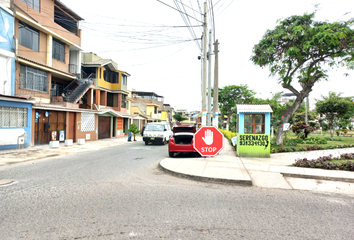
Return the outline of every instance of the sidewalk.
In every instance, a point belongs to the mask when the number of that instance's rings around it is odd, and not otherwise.
[[[41,145],[36,146],[27,148],[20,149],[4,150],[0,150],[0,166],[8,164],[12,164],[20,162],[35,160],[51,157],[67,155],[75,154],[81,152],[91,151],[113,146],[124,144],[128,144],[127,138],[129,137],[125,136],[126,137],[104,139],[93,141],[86,141],[84,145],[80,145],[76,143],[71,146],[65,146],[64,143],[60,143],[60,148],[50,148],[49,144]],[[139,134],[136,138],[137,142],[131,142],[134,143],[142,142],[141,136]]]
[[[285,178],[287,177],[296,178],[318,179],[323,180],[337,181],[354,183],[354,172],[346,171],[329,170],[309,168],[302,168],[290,166],[297,159],[302,158],[315,159],[321,156],[327,156],[331,154],[334,156],[338,156],[342,153],[354,152],[354,148],[314,151],[270,154],[270,158],[253,158],[237,157],[235,152],[227,140],[225,140],[225,146],[221,153],[215,157],[208,158],[204,157],[198,158],[165,158],[160,162],[160,166],[166,171],[175,175],[205,181],[223,182],[248,185],[252,185],[262,187],[288,189],[293,189]]]
[[[301,152],[283,153],[271,154],[269,158],[251,158],[237,157],[233,148],[226,139],[224,148],[217,157],[173,158],[165,158],[159,163],[162,169],[172,174],[202,181],[209,181],[227,183],[232,183],[246,185],[252,185],[262,187],[292,189],[286,178],[299,178],[315,179],[354,183],[354,172],[346,171],[328,170],[308,168],[300,168],[291,166],[295,159],[303,158],[314,159],[320,156],[327,156],[331,154],[338,157],[341,153],[350,153],[354,152],[354,148]],[[137,135],[136,142],[128,143],[126,137],[97,140],[98,141],[89,141],[82,145],[75,144],[66,148],[62,142],[59,148],[50,148],[49,144],[22,149],[8,150],[0,150],[0,167],[7,164],[36,160],[44,158],[74,154],[82,152],[98,150],[104,148],[124,144],[143,144],[142,137]]]
[[[180,158],[176,157],[172,158],[165,158],[160,162],[160,166],[166,171],[175,175],[189,178],[202,181],[208,181],[230,183],[236,183],[244,185],[252,185],[252,181],[247,171],[240,158],[236,157],[236,153],[225,138],[225,144],[224,148],[217,156],[213,157]]]

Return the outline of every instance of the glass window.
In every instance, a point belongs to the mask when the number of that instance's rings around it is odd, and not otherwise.
[[[20,0],[23,2],[28,6],[39,12],[40,12],[40,0]]]
[[[255,115],[255,123],[263,123],[264,122],[263,115]]]
[[[245,125],[244,133],[247,134],[252,134],[253,132],[253,125]]]
[[[34,68],[27,66],[21,65],[20,70],[20,87],[26,89],[38,91],[43,92],[47,92],[48,80],[48,73],[44,71]]]
[[[246,114],[244,117],[245,120],[244,125],[244,133],[247,134],[264,134],[265,132],[265,115],[263,114]]]
[[[127,76],[122,74],[122,81],[123,85],[127,85]]]
[[[247,123],[253,123],[253,115],[245,115],[244,118],[244,122]]]
[[[26,47],[38,52],[39,50],[39,31],[35,29],[20,21],[19,22],[19,44]]]
[[[58,40],[53,38],[52,51],[52,58],[53,58],[59,61],[64,62],[65,62],[65,44]]]

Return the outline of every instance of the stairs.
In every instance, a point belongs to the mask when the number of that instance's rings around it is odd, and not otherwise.
[[[92,84],[92,82],[88,81],[81,81],[81,83],[76,87],[74,91],[73,90],[69,96],[68,101],[70,103],[75,103],[79,101],[87,91],[90,87]]]
[[[92,80],[85,80],[87,81],[79,80],[74,80],[65,88],[63,92],[64,100],[66,102],[72,103],[76,103],[85,95],[87,91],[93,83]]]

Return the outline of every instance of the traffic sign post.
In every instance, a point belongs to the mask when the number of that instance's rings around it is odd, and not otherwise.
[[[224,147],[224,137],[222,133],[214,126],[203,126],[195,133],[194,138],[193,146],[196,151],[202,156],[216,156]]]

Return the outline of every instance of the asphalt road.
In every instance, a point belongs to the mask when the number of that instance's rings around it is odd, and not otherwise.
[[[305,191],[269,189],[197,182],[168,175],[158,168],[159,161],[167,156],[167,145],[146,145],[142,142],[111,147],[97,151],[82,153],[65,157],[58,157],[0,167],[0,179],[13,179],[16,183],[0,187],[0,240],[17,239],[322,239],[354,239],[354,198],[347,195],[318,193]]]

